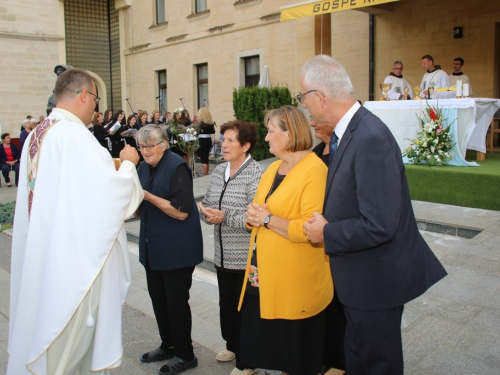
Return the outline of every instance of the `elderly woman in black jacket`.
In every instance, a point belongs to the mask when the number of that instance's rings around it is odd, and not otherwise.
[[[159,374],[176,374],[193,367],[197,367],[197,359],[194,355],[191,337],[192,318],[189,303],[189,292],[192,282],[192,276],[195,266],[203,261],[203,243],[199,215],[193,193],[193,183],[190,169],[182,158],[169,150],[165,131],[158,125],[153,124],[141,128],[136,135],[137,146],[141,152],[144,160],[138,170],[139,179],[144,190],[144,200],[139,209],[141,221],[139,247],[139,258],[146,270],[147,283],[161,339],[160,347],[140,356],[141,362],[153,362],[171,358],[171,360],[159,370]]]
[[[0,163],[3,175],[6,183],[8,187],[12,187],[10,180],[9,174],[11,170],[15,170],[15,181],[16,187],[18,184],[19,166],[19,162],[20,154],[18,148],[13,144],[11,144],[11,139],[9,133],[5,133],[1,135],[2,144],[0,146]]]

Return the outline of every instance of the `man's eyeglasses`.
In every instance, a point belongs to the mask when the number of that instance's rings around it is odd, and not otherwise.
[[[91,92],[87,90],[87,92],[96,98],[95,100],[94,98],[95,101],[96,106],[99,102],[100,100],[100,96],[99,98],[96,94],[94,94]],[[79,90],[75,93],[79,94],[83,92],[85,90]]]
[[[164,142],[162,141],[158,143],[153,145],[137,145],[137,149],[142,152],[145,148],[148,151],[152,151],[155,146],[160,144]]]
[[[306,92],[302,94],[303,93],[299,93],[296,97],[297,100],[302,104],[304,102],[304,98],[308,93],[315,92],[319,92],[319,90],[310,90]]]

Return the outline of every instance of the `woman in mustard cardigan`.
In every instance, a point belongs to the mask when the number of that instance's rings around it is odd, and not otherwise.
[[[291,105],[269,111],[264,120],[268,130],[266,140],[269,144],[271,153],[281,159],[272,164],[263,175],[253,202],[246,210],[247,223],[252,229],[245,279],[239,305],[242,314],[241,345],[241,358],[243,362],[257,368],[280,370],[283,374],[300,375],[317,375],[321,370],[323,346],[324,310],[332,299],[333,287],[328,258],[325,254],[323,245],[318,246],[310,244],[303,231],[303,223],[312,217],[313,211],[322,212],[327,173],[327,167],[310,149],[314,143],[307,120],[302,112]]]

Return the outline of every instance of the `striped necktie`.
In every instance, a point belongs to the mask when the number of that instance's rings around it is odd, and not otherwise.
[[[330,139],[329,146],[329,166],[331,166],[333,162],[333,159],[337,150],[338,144],[338,136],[333,132]]]

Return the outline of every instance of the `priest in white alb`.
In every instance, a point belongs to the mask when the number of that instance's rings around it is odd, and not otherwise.
[[[55,88],[56,107],[47,119],[31,132],[24,145],[16,207],[12,251],[8,375],[80,375],[94,373],[104,374],[120,365],[123,350],[121,335],[122,308],[130,283],[130,266],[124,222],[137,208],[144,196],[135,168],[139,158],[136,150],[128,146],[120,153],[121,167],[116,172],[112,158],[86,127],[98,102],[96,87],[90,75],[81,69],[71,69],[58,76]]]
[[[424,98],[428,98],[429,94],[428,88],[433,86],[434,90],[441,88],[449,88],[450,86],[448,74],[444,71],[434,65],[434,60],[432,56],[428,55],[424,55],[422,58],[422,66],[426,71],[420,84],[421,92],[420,96]],[[431,95],[432,98],[432,92]]]
[[[462,68],[465,62],[463,58],[459,57],[458,57],[454,59],[453,64],[453,73],[449,75],[449,80],[452,87],[457,85],[457,80],[458,80],[462,81],[462,85],[464,84],[468,84],[469,86],[469,95],[472,95],[472,89],[470,84],[470,80],[468,76],[462,72]]]
[[[396,61],[393,65],[392,72],[385,78],[384,83],[392,83],[391,89],[387,93],[389,100],[408,100],[413,98],[413,95],[411,87],[407,80],[402,76],[403,68],[403,63],[400,61]],[[405,89],[407,89],[407,97],[405,97]]]

